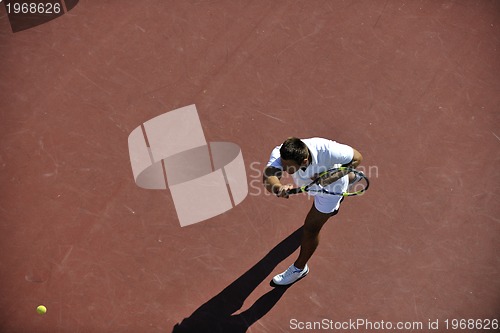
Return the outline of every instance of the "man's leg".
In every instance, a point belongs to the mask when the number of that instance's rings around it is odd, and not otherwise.
[[[306,217],[304,225],[299,257],[295,262],[294,265],[296,268],[303,269],[308,261],[311,257],[315,251],[319,243],[320,235],[320,231],[323,226],[332,215],[331,213],[329,214],[322,213],[318,211],[313,203],[312,207]]]
[[[273,282],[277,285],[288,285],[293,283],[307,275],[309,273],[309,269],[306,262],[309,260],[319,244],[319,234],[322,227],[331,216],[337,214],[339,205],[342,200],[341,197],[332,200],[333,198],[322,198],[317,196],[305,220],[299,257],[287,270],[282,273],[277,275],[273,278]],[[320,207],[321,210],[333,213],[323,213],[315,207]]]

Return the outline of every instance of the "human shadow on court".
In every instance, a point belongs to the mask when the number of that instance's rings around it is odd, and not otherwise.
[[[229,332],[234,333],[244,333],[254,323],[268,313],[284,294],[289,287],[278,287],[273,289],[261,297],[248,309],[238,314],[233,314],[242,307],[245,300],[255,289],[259,284],[263,282],[279,263],[292,254],[300,245],[300,241],[302,233],[302,227],[301,227],[277,245],[263,258],[251,268],[222,291],[200,307],[189,317],[174,326],[172,333],[225,333]]]

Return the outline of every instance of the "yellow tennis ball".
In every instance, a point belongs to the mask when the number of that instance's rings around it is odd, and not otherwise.
[[[47,310],[45,306],[41,305],[40,304],[37,308],[37,310],[38,314],[43,315],[47,312]]]

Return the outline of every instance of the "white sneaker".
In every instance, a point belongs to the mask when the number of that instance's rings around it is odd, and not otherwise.
[[[277,285],[288,285],[293,283],[304,277],[309,273],[309,269],[306,263],[305,268],[301,270],[297,268],[292,264],[287,270],[282,273],[277,275],[273,278],[273,282]]]

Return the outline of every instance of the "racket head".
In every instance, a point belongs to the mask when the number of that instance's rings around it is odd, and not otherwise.
[[[350,169],[350,175],[352,172],[352,182],[351,179],[351,174],[350,177],[350,181],[347,190],[341,195],[346,196],[355,196],[364,194],[369,187],[370,183],[368,177],[362,172],[354,169]]]

